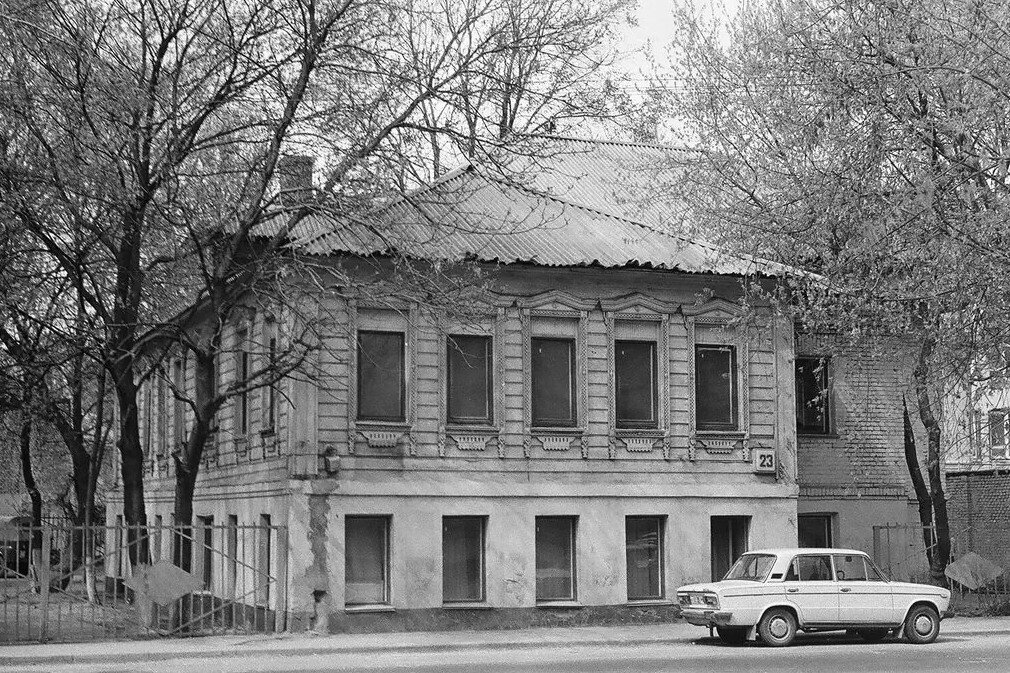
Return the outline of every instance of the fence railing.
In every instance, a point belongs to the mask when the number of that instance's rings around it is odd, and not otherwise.
[[[930,574],[926,551],[934,552],[936,548],[936,537],[933,527],[902,524],[889,524],[873,526],[874,542],[874,559],[878,566],[893,579],[902,581],[929,582]],[[951,588],[957,595],[980,594],[1010,595],[1010,526],[997,523],[977,524],[972,526],[959,527],[951,531],[951,546],[949,562],[956,562],[972,551],[1004,572],[978,587],[967,587],[951,581]]]
[[[264,525],[216,525],[204,523],[185,528],[155,525],[146,527],[49,525],[0,527],[0,642],[63,641],[223,633],[281,631],[287,626],[287,532],[285,527]]]

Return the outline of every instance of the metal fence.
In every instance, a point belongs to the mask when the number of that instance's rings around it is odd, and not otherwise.
[[[287,625],[287,529],[277,525],[217,525],[202,523],[186,529],[169,526],[150,526],[130,530],[124,526],[76,526],[65,524],[0,528],[0,642],[66,641],[282,631]]]
[[[889,524],[873,526],[874,540],[874,561],[893,579],[903,581],[928,582],[930,575],[926,552],[927,547],[932,551],[937,547],[933,528],[919,525]],[[950,561],[955,562],[972,551],[1004,571],[1001,575],[978,588],[969,588],[953,583],[951,588],[958,595],[978,594],[999,595],[1010,594],[1010,526],[999,523],[978,524],[971,526],[960,526],[951,530],[951,546]]]

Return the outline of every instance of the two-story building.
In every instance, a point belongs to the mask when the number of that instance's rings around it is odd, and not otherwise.
[[[216,447],[207,456],[194,499],[201,559],[193,565],[208,592],[237,592],[233,553],[241,539],[214,526],[284,526],[255,541],[255,569],[277,585],[250,593],[256,603],[292,611],[290,626],[358,630],[656,619],[674,615],[673,592],[679,584],[721,577],[743,549],[801,542],[863,546],[875,522],[908,518],[909,495],[894,456],[900,456],[899,372],[870,352],[848,352],[825,336],[796,335],[791,320],[759,305],[742,310],[746,284],[779,282],[790,270],[677,235],[679,210],[650,195],[649,176],[661,171],[670,149],[648,145],[564,140],[518,182],[468,167],[376,213],[381,238],[320,222],[296,243],[322,268],[339,266],[341,273],[394,274],[391,246],[417,259],[472,262],[481,268],[488,285],[465,318],[390,297],[320,297],[332,326],[308,375],[241,396],[222,411]],[[186,411],[156,379],[142,397],[142,435],[149,454],[148,513],[155,525],[172,521],[172,447],[187,429]],[[230,353],[220,366],[223,380],[248,372],[277,345],[276,317],[257,313],[229,330]],[[191,386],[188,364],[180,358],[167,366],[176,386]],[[167,553],[168,537],[155,540],[156,558]]]

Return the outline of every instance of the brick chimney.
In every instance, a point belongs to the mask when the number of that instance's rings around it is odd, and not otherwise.
[[[298,207],[310,201],[313,196],[313,182],[314,158],[306,155],[285,155],[279,159],[276,171],[279,179],[281,204],[287,207]]]

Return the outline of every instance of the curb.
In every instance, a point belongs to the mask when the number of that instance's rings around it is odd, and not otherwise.
[[[254,649],[244,648],[205,650],[187,650],[118,654],[113,652],[90,654],[50,655],[18,657],[0,657],[0,668],[8,666],[23,666],[110,663],[142,663],[175,659],[198,659],[203,658],[224,659],[263,655],[281,657],[332,655],[360,655],[376,653],[442,653],[471,650],[511,650],[515,649],[530,650],[562,646],[570,648],[607,646],[614,647],[630,647],[652,645],[670,645],[695,640],[695,638],[640,638],[616,640],[590,640],[576,641],[556,639],[537,641],[503,642],[499,641],[478,641],[462,643],[417,644],[335,647],[258,648]]]

